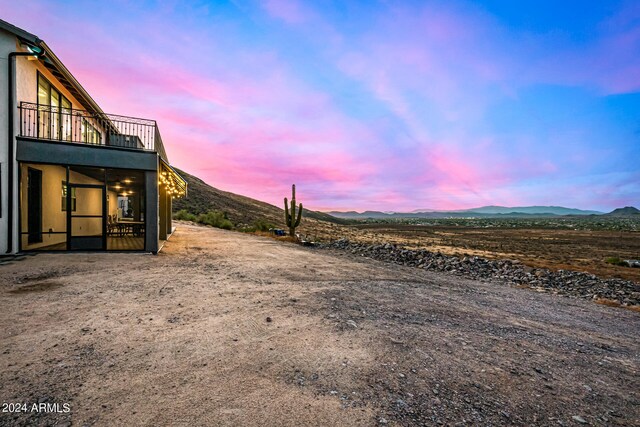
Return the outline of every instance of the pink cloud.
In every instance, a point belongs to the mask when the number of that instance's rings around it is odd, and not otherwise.
[[[594,150],[584,155],[565,143],[567,134],[550,132],[543,144],[527,133],[494,136],[480,130],[497,95],[515,99],[523,86],[547,82],[598,86],[611,93],[638,90],[638,31],[627,18],[600,30],[605,34],[597,45],[570,55],[562,49],[556,58],[548,53],[545,36],[534,36],[524,43],[524,35],[510,33],[476,7],[457,8],[448,4],[391,4],[368,15],[358,31],[348,36],[309,2],[269,0],[263,3],[269,26],[285,27],[292,41],[280,50],[257,39],[252,44],[231,24],[199,8],[175,18],[179,4],[163,5],[161,10],[137,10],[137,4],[119,3],[117,7],[96,6],[100,21],[84,21],[81,11],[71,6],[32,2],[19,9],[6,6],[17,24],[42,36],[107,112],[157,119],[172,162],[215,186],[277,204],[293,182],[309,206],[391,210],[423,208],[455,209],[490,203],[515,204],[544,200],[546,192],[535,179],[553,180],[568,176],[562,166],[575,166],[580,174],[592,166]],[[340,103],[345,97],[324,81],[331,78],[361,96],[365,114]],[[312,46],[311,62],[297,62],[286,49],[297,49]],[[588,200],[575,186],[557,184],[577,202]],[[613,201],[621,199],[606,186],[596,187],[599,197]],[[137,11],[133,19],[124,19],[117,9]],[[311,67],[326,68],[326,74],[309,72]],[[72,20],[74,30],[58,31]],[[554,159],[544,150],[554,145]],[[590,136],[576,135],[573,142]],[[636,194],[627,185],[625,194]],[[525,54],[513,55],[519,48]]]

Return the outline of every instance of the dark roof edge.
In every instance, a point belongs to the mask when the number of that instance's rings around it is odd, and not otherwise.
[[[41,47],[45,51],[44,59],[40,59],[54,68],[75,88],[82,99],[78,99],[87,109],[104,114],[104,112],[97,103],[82,86],[62,62],[49,47],[45,42],[38,37],[1,19],[0,20],[0,28],[15,35],[19,39],[24,42]],[[162,150],[164,157],[163,161],[170,167],[163,148]],[[179,177],[178,173],[174,171]],[[180,177],[185,183],[184,179]]]
[[[76,88],[83,99],[82,101],[86,102],[95,112],[104,113],[97,103],[82,86],[44,41],[40,40],[39,46],[43,48],[45,52],[45,61],[48,61]]]
[[[35,45],[37,45],[42,41],[39,37],[9,23],[1,19],[0,20],[0,29],[3,29],[17,36],[18,37]]]
[[[61,73],[78,92],[82,98],[80,101],[86,104],[85,107],[100,113],[104,113],[97,103],[88,93],[66,67],[45,42],[35,35],[32,34],[1,19],[0,20],[0,28],[10,32],[23,41],[41,47],[45,53],[44,61],[52,65],[57,71]]]

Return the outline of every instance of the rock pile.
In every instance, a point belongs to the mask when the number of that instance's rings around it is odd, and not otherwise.
[[[524,265],[516,260],[490,260],[474,256],[466,256],[462,258],[424,250],[410,250],[389,243],[376,245],[353,242],[346,239],[334,241],[317,246],[324,249],[337,249],[361,256],[392,263],[420,268],[427,270],[444,272],[477,280],[490,280],[513,286],[529,287],[541,291],[590,299],[605,299],[624,305],[640,305],[640,284],[620,279],[603,279],[588,273],[563,270],[551,271],[547,269],[533,268]]]

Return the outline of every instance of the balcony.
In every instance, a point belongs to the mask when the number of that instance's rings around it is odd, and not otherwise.
[[[111,147],[157,152],[162,159],[167,163],[167,158],[158,127],[156,121],[91,111],[39,105],[34,103],[21,102],[18,108],[19,112],[20,126],[19,137],[42,140]]]

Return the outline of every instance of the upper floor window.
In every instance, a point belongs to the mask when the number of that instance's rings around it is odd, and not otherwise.
[[[72,106],[71,102],[46,79],[38,72],[38,133],[40,138],[55,139],[68,141],[72,141],[72,119],[71,110]]]

